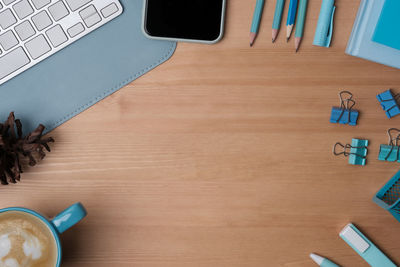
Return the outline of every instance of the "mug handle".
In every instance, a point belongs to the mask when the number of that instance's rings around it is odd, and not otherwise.
[[[60,213],[51,221],[57,230],[60,235],[62,233],[73,226],[81,220],[87,215],[87,211],[86,210],[82,204],[78,202],[72,205]]]

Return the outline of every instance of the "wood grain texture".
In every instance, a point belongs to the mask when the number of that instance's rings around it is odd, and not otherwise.
[[[315,266],[308,257],[309,252],[319,253],[344,266],[368,266],[365,262],[337,236],[341,228],[349,222],[353,222],[394,260],[400,263],[400,223],[372,202],[373,195],[399,168],[398,164],[377,161],[379,144],[387,142],[386,129],[400,126],[400,117],[387,119],[375,98],[376,94],[391,87],[400,93],[400,71],[348,56],[344,52],[359,3],[354,0],[338,0],[332,49],[311,46],[320,8],[320,1],[309,1],[304,37],[299,53],[294,54],[294,39],[286,45],[284,23],[275,45],[271,43],[271,28],[275,2],[271,0],[266,2],[260,33],[253,48],[249,48],[248,37],[255,0],[229,0],[228,4],[226,34],[222,42],[216,45],[179,44],[172,59],[50,133],[57,140],[45,160],[25,173],[20,184],[0,188],[0,206],[26,206],[50,216],[78,200],[87,207],[89,214],[85,220],[62,236],[64,247],[64,267],[141,266],[261,266],[310,267]],[[338,92],[343,89],[353,92],[361,114],[358,127],[329,124],[330,108],[338,104]],[[350,142],[353,137],[370,139],[368,162],[365,167],[347,165],[347,158],[333,156],[331,150],[335,141]]]

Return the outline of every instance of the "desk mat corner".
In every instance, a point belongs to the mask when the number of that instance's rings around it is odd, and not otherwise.
[[[115,19],[21,74],[0,86],[0,120],[2,121],[6,119],[10,111],[14,111],[17,118],[22,119],[24,133],[30,132],[40,123],[45,125],[47,133],[121,88],[169,59],[174,53],[176,46],[175,42],[152,40],[146,38],[142,32],[141,25],[143,0],[119,0],[124,8],[123,14]]]

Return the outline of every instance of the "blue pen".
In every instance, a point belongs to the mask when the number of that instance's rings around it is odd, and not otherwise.
[[[327,259],[315,254],[311,253],[310,256],[312,260],[320,266],[323,267],[340,267],[340,266]]]
[[[290,0],[289,11],[288,10],[287,23],[287,41],[288,41],[291,35],[294,25],[296,19],[296,15],[297,11],[298,0]]]
[[[252,46],[256,38],[258,32],[261,19],[264,5],[264,0],[257,0],[252,23],[250,34],[250,46]]]

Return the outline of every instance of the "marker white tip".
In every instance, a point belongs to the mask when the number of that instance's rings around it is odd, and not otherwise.
[[[311,253],[310,256],[310,258],[320,266],[324,260],[324,258],[318,255]]]

